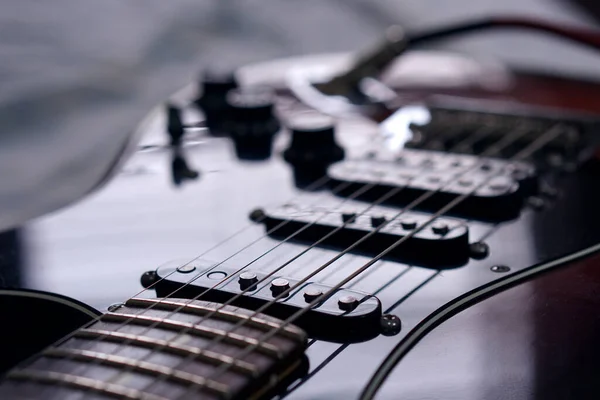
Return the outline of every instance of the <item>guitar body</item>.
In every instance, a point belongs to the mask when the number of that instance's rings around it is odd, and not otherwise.
[[[594,143],[574,167],[543,175],[553,190],[524,202],[516,217],[500,221],[458,216],[469,226],[469,243],[484,242],[489,252],[447,269],[387,259],[380,260],[342,287],[378,297],[384,313],[399,317],[403,329],[390,336],[379,334],[364,340],[310,340],[305,353],[309,361],[308,375],[290,385],[286,395],[289,399],[356,399],[387,357],[400,345],[398,364],[378,392],[378,399],[598,399],[600,388],[595,382],[600,326],[600,213],[599,166],[593,154]],[[173,184],[172,155],[162,113],[154,112],[141,127],[145,132],[139,149],[111,182],[79,203],[35,221],[29,229],[32,255],[28,269],[29,285],[78,298],[99,308],[127,299],[141,290],[138,277],[176,259],[180,266],[200,255],[222,275],[243,266],[260,274],[269,273],[309,247],[310,243],[265,236],[265,225],[251,222],[249,216],[254,209],[281,205],[293,199],[330,208],[342,202],[357,208],[368,206],[374,200],[335,195],[329,186],[310,191],[295,186],[293,170],[280,154],[289,146],[289,132],[276,137],[272,156],[262,161],[238,161],[230,139],[191,129],[181,146],[188,164],[200,172],[200,178],[177,185]],[[335,134],[348,159],[385,145],[377,124],[408,103],[524,116],[584,120],[592,133],[600,134],[595,116],[600,113],[600,84],[523,72],[445,54],[416,52],[393,68],[384,82],[399,93],[393,108],[339,118]],[[261,84],[277,87],[281,113],[290,115],[304,109],[284,86],[289,68],[337,70],[343,68],[349,56],[338,55],[280,61],[241,68],[238,75],[242,85]],[[298,281],[341,252],[331,245],[314,247],[275,275]],[[368,254],[353,253],[345,255],[309,280],[331,288],[374,257]],[[193,99],[193,86],[178,93],[174,99]],[[201,115],[190,109],[186,116],[192,124],[201,121]],[[202,292],[188,288],[178,294],[187,299]],[[380,205],[391,212],[400,208],[397,204]],[[71,332],[79,322],[74,321],[63,329]],[[422,215],[432,215],[436,210],[424,210]],[[198,259],[190,265],[203,269]],[[221,242],[244,228],[241,234]],[[159,286],[164,294],[172,288]],[[202,277],[196,284],[211,282]],[[144,298],[156,294],[146,290]]]
[[[20,362],[28,358],[101,315],[99,311],[78,301],[61,295],[34,290],[18,289],[7,290],[3,289],[0,292],[0,318],[3,322],[3,327],[0,333],[0,351],[2,355],[0,363],[0,372],[3,373]]]

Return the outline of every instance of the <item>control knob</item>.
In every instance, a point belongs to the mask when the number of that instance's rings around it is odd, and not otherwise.
[[[238,158],[246,160],[263,160],[271,157],[273,138],[278,131],[280,126],[274,112],[274,98],[272,92],[265,88],[250,87],[231,90],[227,96],[229,111],[227,118],[222,125],[233,141]]]
[[[337,144],[335,137],[335,123],[331,117],[317,112],[302,112],[288,120],[287,126],[291,134],[291,145],[283,152],[283,157],[293,167],[296,186],[304,188],[324,176],[329,165],[344,158],[344,149]]]
[[[203,73],[200,79],[199,86],[200,97],[194,103],[203,111],[205,119],[205,123],[212,135],[223,135],[223,129],[222,124],[226,117],[229,109],[226,98],[229,91],[238,87],[238,83],[234,73],[225,69],[206,69]]]

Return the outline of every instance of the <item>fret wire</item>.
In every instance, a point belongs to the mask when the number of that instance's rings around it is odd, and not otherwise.
[[[243,320],[247,326],[253,327],[262,330],[268,330],[280,327],[278,323],[261,318],[250,318],[245,315],[240,313],[236,313],[222,309],[217,311],[213,308],[207,306],[195,304],[185,304],[180,311],[189,313],[194,315],[203,316],[210,312],[216,311],[215,316],[225,321],[236,322]],[[139,298],[128,299],[126,306],[135,306],[142,307],[155,304],[153,308],[171,311],[182,306],[182,303],[163,299],[159,300],[155,299]],[[305,336],[304,332],[297,328],[292,326],[288,326],[281,332],[287,337],[293,339],[297,339]]]
[[[227,386],[219,382],[180,370],[158,364],[133,359],[121,356],[88,350],[76,349],[51,348],[44,350],[41,354],[42,356],[63,359],[85,361],[99,361],[101,365],[106,365],[118,367],[125,367],[134,371],[148,374],[159,377],[163,377],[182,384],[197,385],[204,387],[214,392],[224,396],[229,396],[229,392]]]
[[[106,341],[122,344],[127,341],[128,343],[153,350],[159,346],[167,352],[182,356],[193,356],[193,360],[197,360],[206,361],[214,365],[226,364],[230,365],[233,370],[253,377],[257,376],[258,372],[254,365],[244,361],[235,359],[227,355],[191,346],[171,342],[166,340],[132,334],[128,333],[94,329],[82,329],[76,332],[75,337],[97,339],[101,337]],[[103,343],[99,339],[91,342]]]
[[[549,130],[541,137],[511,158],[513,161],[525,158],[531,155],[557,136],[560,132],[561,125],[556,125]],[[386,249],[339,283],[323,294],[322,298],[327,298],[345,284],[359,275],[384,256],[406,240],[406,236]],[[437,212],[425,223],[418,228],[412,231],[412,235],[430,224],[442,214],[445,213],[465,199],[470,195],[468,193],[457,198]],[[291,323],[308,311],[320,301],[317,299],[282,322],[286,325]],[[241,359],[248,355],[254,349],[250,346],[235,356]],[[277,334],[277,330],[274,330],[260,338],[261,342],[267,340]],[[220,368],[213,374],[222,373],[228,368]],[[471,193],[479,189],[485,182],[472,190]]]
[[[218,337],[227,343],[234,344],[239,346],[248,345],[256,345],[258,350],[263,354],[279,358],[283,356],[279,348],[269,343],[260,343],[255,339],[220,329],[204,327],[196,324],[166,319],[167,318],[158,318],[141,315],[124,313],[115,313],[109,312],[103,315],[101,321],[122,321],[127,320],[131,323],[141,323],[145,325],[149,325],[156,324],[155,328],[166,328],[178,332],[179,328],[187,333],[192,333],[206,338],[213,339]]]

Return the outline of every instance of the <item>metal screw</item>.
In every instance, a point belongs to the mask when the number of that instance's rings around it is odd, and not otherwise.
[[[142,275],[140,280],[143,287],[147,289],[150,288],[153,284],[157,282],[158,278],[158,276],[155,271],[147,271]]]
[[[126,305],[123,303],[115,303],[110,305],[109,305],[107,309],[109,312],[113,312]]]
[[[249,215],[250,220],[257,223],[262,221],[266,216],[266,215],[263,209],[258,208],[258,209],[253,210]]]
[[[383,314],[380,321],[381,331],[382,335],[387,336],[393,336],[397,334],[401,331],[402,326],[400,318],[398,316],[391,314]]]
[[[490,270],[497,273],[504,273],[510,271],[510,267],[503,265],[495,265],[491,267]]]
[[[471,244],[470,245],[470,254],[471,258],[478,259],[482,259],[488,256],[489,254],[489,247],[486,243],[482,242],[476,242]]]

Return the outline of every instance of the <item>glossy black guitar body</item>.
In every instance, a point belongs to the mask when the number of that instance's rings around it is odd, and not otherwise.
[[[600,85],[526,73],[510,74],[511,84],[490,88],[481,83],[497,72],[481,66],[480,73],[464,73],[458,65],[454,79],[461,84],[424,87],[403,78],[386,82],[408,100],[397,101],[394,109],[417,103],[426,104],[431,112],[469,109],[489,115],[517,115],[517,121],[534,117],[550,125],[575,124],[580,131],[575,158],[548,165],[549,154],[535,158],[537,187],[517,204],[516,214],[508,218],[493,211],[509,204],[501,202],[486,210],[486,206],[476,205],[443,215],[468,228],[468,241],[454,243],[449,251],[435,242],[434,256],[418,249],[421,244],[412,242],[413,253],[396,252],[395,257],[380,259],[342,287],[354,296],[373,299],[369,310],[351,308],[347,316],[334,299],[324,315],[313,314],[297,324],[312,337],[306,352],[310,365],[308,375],[290,385],[286,396],[291,399],[356,399],[395,346],[401,361],[377,394],[382,399],[596,399],[600,394],[594,381],[600,331],[600,278],[597,252],[600,248],[600,169],[592,151],[600,133],[595,115],[600,111]],[[272,155],[261,161],[238,160],[231,138],[211,135],[202,129],[188,129],[176,154],[168,143],[164,118],[152,117],[142,128],[146,132],[138,150],[112,181],[82,202],[39,221],[39,259],[52,254],[54,266],[75,259],[91,283],[79,288],[68,281],[38,281],[38,285],[102,306],[124,300],[140,290],[138,279],[144,273],[143,283],[164,297],[198,275],[174,297],[194,298],[226,277],[231,279],[199,299],[223,302],[244,290],[240,272],[253,271],[260,278],[282,266],[273,276],[294,284],[341,253],[346,242],[331,240],[290,261],[324,234],[288,240],[289,233],[267,236],[265,224],[255,210],[266,212],[290,202],[301,207],[295,216],[321,212],[307,205],[341,216],[334,226],[343,226],[376,201],[384,191],[375,196],[352,196],[365,183],[336,194],[338,182],[306,190],[295,185],[293,169],[281,154],[289,147],[289,131],[276,135]],[[377,123],[392,114],[378,109],[376,113],[339,118],[336,129],[337,142],[345,151],[345,158],[367,161],[387,154]],[[283,77],[290,66],[344,65],[344,55],[253,66],[238,71],[242,85],[261,84],[277,88],[280,120],[298,114],[305,109],[285,88]],[[325,292],[373,259],[381,250],[373,243],[339,258],[307,281]],[[232,304],[257,310],[274,292],[270,279]],[[308,303],[303,290],[293,293],[272,315],[283,320]],[[373,207],[390,222],[392,215],[416,197],[396,198]],[[494,156],[507,160],[547,132],[541,128],[525,141]],[[449,65],[446,55],[415,54],[416,66]],[[432,143],[426,139],[408,144],[414,151],[441,149],[454,157],[449,144]],[[434,201],[414,211],[417,219],[431,217],[439,208]],[[400,318],[401,331],[385,329],[386,318]],[[364,229],[371,231],[383,222],[373,213]],[[191,107],[186,124],[203,125]],[[194,100],[193,89],[180,92],[176,100]],[[443,197],[442,207],[458,195]],[[345,319],[364,311],[362,318]],[[473,307],[446,322],[469,305]],[[199,170],[197,179],[189,170]],[[494,139],[511,133],[511,128]]]

